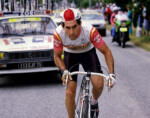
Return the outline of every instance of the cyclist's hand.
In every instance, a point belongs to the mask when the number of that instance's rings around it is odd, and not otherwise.
[[[68,70],[64,70],[63,72],[62,79],[64,87],[66,84],[66,79],[68,76],[68,81],[72,79],[71,78],[69,75],[69,71]]]
[[[106,80],[106,85],[111,88],[116,84],[116,81],[115,76],[116,78],[115,74],[109,74],[109,78],[110,79]]]

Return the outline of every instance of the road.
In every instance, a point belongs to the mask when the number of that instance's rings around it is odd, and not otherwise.
[[[138,48],[132,44],[128,42],[126,48],[124,49],[118,46],[117,43],[111,43],[111,38],[109,32],[107,32],[107,37],[103,38],[107,44],[111,49],[114,56],[115,62],[115,70],[117,77],[117,83],[115,87],[111,90],[111,94],[107,92],[107,88],[105,85],[102,95],[99,100],[100,115],[99,118],[150,118],[150,114],[149,110],[150,106],[150,85],[149,87],[150,81],[149,73],[150,67],[150,53]],[[64,104],[65,94],[64,86],[63,88],[62,84],[55,81],[56,77],[54,73],[39,73],[35,74],[27,74],[0,76],[0,118],[67,118],[67,113]],[[106,67],[103,55],[98,53],[102,66]]]

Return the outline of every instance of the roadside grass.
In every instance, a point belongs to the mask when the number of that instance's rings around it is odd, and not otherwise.
[[[150,34],[144,35],[143,33],[140,37],[136,37],[136,29],[133,29],[133,31],[131,35],[130,36],[132,44],[133,43],[137,46],[142,48],[150,52]]]
[[[140,37],[136,37],[136,29],[132,28],[133,30],[132,34],[130,34],[130,40],[131,38],[130,42],[131,42],[137,46],[144,49],[145,50],[146,50],[150,52],[150,34],[144,35],[142,32],[142,34]],[[106,26],[107,30],[109,30],[110,32],[112,25],[107,24],[107,28]]]

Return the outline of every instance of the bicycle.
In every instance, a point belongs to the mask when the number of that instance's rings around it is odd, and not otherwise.
[[[113,79],[114,79],[114,83],[116,83],[116,80],[115,79],[110,77],[108,74],[108,76],[104,74],[100,73],[90,72],[85,72],[75,71],[77,72],[73,72],[69,73],[69,76],[81,74],[84,75],[82,81],[80,89],[77,100],[76,105],[77,106],[79,106],[79,108],[76,107],[75,114],[76,118],[91,118],[91,107],[90,100],[91,102],[90,89],[90,76],[93,75],[101,76],[105,78],[107,80],[109,80],[108,91],[109,92],[110,92],[111,86],[110,87],[111,83],[112,80]],[[65,89],[67,89],[68,85],[68,78],[69,78],[67,75],[66,80],[66,84]],[[94,116],[93,118],[96,118],[96,112]]]

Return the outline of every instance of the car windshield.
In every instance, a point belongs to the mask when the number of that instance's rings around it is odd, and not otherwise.
[[[3,36],[12,36],[29,35],[38,35],[53,34],[54,31],[56,27],[53,21],[48,17],[23,17],[19,18],[14,18],[4,19],[0,20],[0,35]]]
[[[85,20],[104,20],[103,16],[102,15],[94,14],[82,14],[82,19]]]

